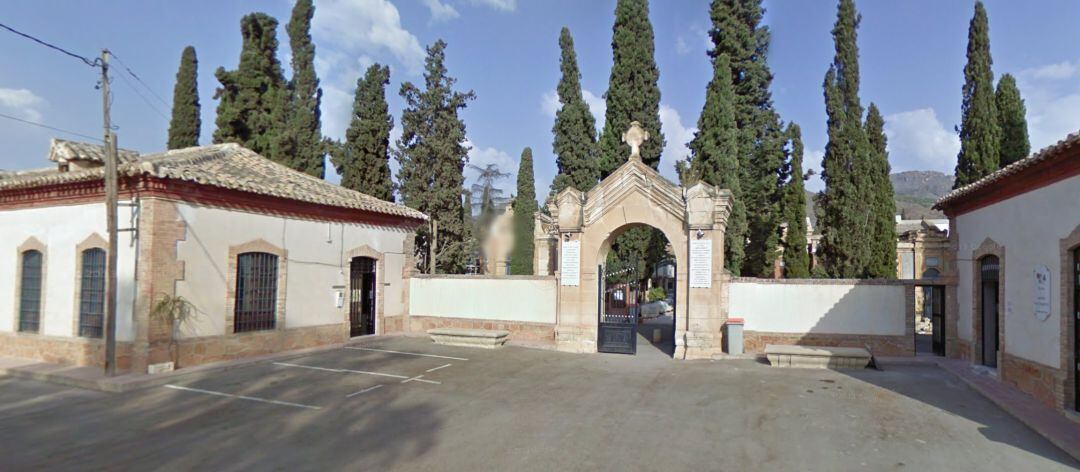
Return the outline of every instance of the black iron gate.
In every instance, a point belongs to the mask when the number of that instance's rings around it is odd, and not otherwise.
[[[931,311],[932,341],[932,350],[935,355],[942,356],[946,355],[945,341],[946,337],[945,332],[944,312],[945,302],[945,286],[930,286],[928,293],[929,297],[924,300],[924,308],[928,303]]]
[[[598,271],[598,351],[608,353],[636,354],[638,302],[639,295],[636,287],[636,277],[629,276],[630,283],[615,283],[608,287],[605,280],[604,266],[600,265]]]
[[[350,336],[357,336],[375,334],[374,322],[376,295],[376,283],[375,260],[367,257],[357,257],[352,259],[350,266]]]

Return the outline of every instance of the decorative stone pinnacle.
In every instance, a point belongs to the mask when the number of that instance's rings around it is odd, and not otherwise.
[[[622,134],[622,141],[631,146],[631,153],[630,158],[631,160],[635,159],[640,160],[640,147],[644,142],[650,138],[648,131],[644,130],[639,122],[633,121],[627,131]]]

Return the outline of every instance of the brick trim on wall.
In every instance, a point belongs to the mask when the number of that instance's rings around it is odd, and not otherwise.
[[[136,273],[136,294],[135,307],[132,314],[132,321],[135,332],[133,372],[145,372],[147,365],[173,360],[169,350],[173,328],[160,319],[151,317],[150,312],[155,302],[165,295],[176,295],[176,281],[183,280],[185,267],[183,262],[178,260],[177,248],[179,242],[186,239],[187,228],[174,202],[156,198],[142,198],[140,202],[140,223]]]
[[[899,335],[895,336],[883,335],[840,334],[824,333],[784,333],[753,331],[744,331],[744,352],[758,354],[764,353],[765,346],[769,344],[841,347],[869,347],[874,356],[901,356],[908,357],[913,356],[913,338],[906,335]]]
[[[228,267],[226,287],[225,335],[238,337],[249,336],[262,332],[285,330],[286,306],[288,251],[259,238],[245,243],[230,246],[228,250]],[[235,333],[235,326],[237,269],[237,256],[248,252],[263,252],[278,256],[278,277],[276,289],[275,326],[273,330],[266,330]]]
[[[46,289],[47,283],[48,251],[46,246],[35,237],[31,236],[16,248],[15,255],[15,260],[14,299],[14,307],[12,332],[33,337],[44,332],[47,297]],[[37,251],[42,255],[41,268],[39,314],[39,323],[38,330],[34,332],[24,332],[19,330],[21,318],[21,294],[23,274],[23,253],[31,250]]]
[[[996,256],[999,260],[998,289],[998,341],[997,362],[999,373],[1004,374],[1003,369],[1000,369],[1002,362],[1002,353],[1006,351],[1005,321],[1003,306],[1005,302],[1006,268],[1005,247],[997,243],[992,238],[986,238],[979,247],[972,251],[970,261],[972,268],[972,307],[973,339],[971,343],[972,350],[970,359],[974,362],[985,364],[983,357],[983,338],[981,289],[982,279],[980,267],[981,259],[990,255]],[[1000,378],[1004,380],[1005,376],[1001,374]]]
[[[549,343],[554,347],[555,339],[555,324],[543,323],[520,322],[444,317],[435,317],[419,315],[411,315],[408,319],[408,332],[417,335],[426,335],[426,330],[440,328],[449,328],[503,330],[509,331],[508,340],[519,341],[543,343]]]
[[[214,362],[225,361],[280,352],[341,343],[348,339],[348,329],[339,324],[258,331],[233,334],[178,339],[177,354],[178,361],[182,366],[189,367]]]
[[[1080,393],[1076,389],[1075,377],[1079,374],[1074,367],[1075,363],[1076,329],[1077,317],[1072,311],[1075,306],[1073,285],[1075,275],[1073,271],[1073,254],[1075,250],[1080,249],[1080,224],[1078,224],[1070,234],[1060,242],[1060,311],[1060,366],[1063,374],[1058,391],[1060,395],[1055,405],[1062,409],[1071,409],[1075,412]]]
[[[385,268],[385,258],[383,253],[375,250],[366,244],[346,251],[346,263],[350,270],[346,272],[350,274],[346,279],[346,292],[344,316],[344,321],[351,334],[351,325],[350,312],[352,304],[351,276],[351,261],[357,257],[366,257],[376,260],[375,278],[376,292],[375,335],[386,334],[384,307],[384,280],[387,276]]]
[[[0,355],[40,361],[50,363],[68,365],[104,367],[104,343],[98,339],[37,334],[15,333],[0,332]],[[122,371],[129,371],[132,355],[132,344],[128,342],[116,342],[117,370]]]
[[[1001,353],[1000,358],[999,371],[1004,382],[1031,396],[1048,407],[1060,409],[1060,399],[1063,391],[1060,387],[1064,385],[1062,379],[1066,376],[1061,370],[1008,353]]]
[[[76,262],[73,289],[75,294],[72,315],[72,326],[71,333],[73,337],[80,338],[79,333],[80,309],[82,293],[81,288],[81,283],[83,271],[83,252],[87,250],[96,248],[101,249],[106,252],[106,258],[108,258],[108,244],[107,240],[97,233],[93,233],[77,245],[75,253]],[[83,338],[86,339],[92,339],[98,342],[103,342],[103,338]],[[108,279],[106,276],[105,285],[106,293],[108,293]]]

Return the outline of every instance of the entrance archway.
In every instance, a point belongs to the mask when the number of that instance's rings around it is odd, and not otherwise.
[[[559,350],[578,352],[597,352],[599,331],[598,302],[601,296],[602,249],[628,227],[643,225],[659,229],[668,240],[675,260],[676,280],[674,343],[674,358],[706,358],[721,352],[722,328],[727,318],[722,298],[724,277],[724,232],[731,205],[731,192],[700,182],[687,189],[673,184],[641,160],[637,150],[647,136],[637,123],[633,123],[623,138],[633,150],[628,160],[590,191],[583,192],[571,187],[560,192],[549,206],[550,219],[544,217],[537,223],[550,235],[550,239],[538,241],[536,248],[538,261],[554,254],[559,282],[556,333],[556,343]]]

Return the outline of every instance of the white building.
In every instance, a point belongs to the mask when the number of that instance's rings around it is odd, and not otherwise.
[[[149,365],[173,361],[184,366],[345,341],[350,336],[401,330],[406,309],[403,278],[412,267],[414,229],[427,219],[418,211],[361,194],[281,166],[235,144],[219,144],[144,155],[128,151],[120,152],[117,314],[118,368],[143,373]],[[0,335],[0,354],[81,365],[101,365],[104,361],[103,324],[107,236],[103,182],[103,147],[54,139],[49,158],[56,164],[48,169],[0,173]],[[192,316],[176,326],[154,314],[153,305],[168,295],[186,299]]]
[[[948,354],[994,369],[998,378],[1058,409],[1080,410],[1077,400],[1080,347],[1077,343],[1078,294],[1080,290],[1080,133],[1072,134],[1056,144],[944,196],[934,207],[943,210],[951,219],[950,241],[956,258],[956,288],[948,297],[950,319],[947,324]]]

